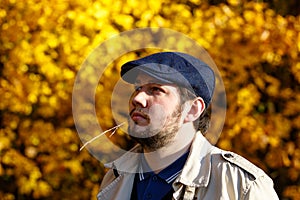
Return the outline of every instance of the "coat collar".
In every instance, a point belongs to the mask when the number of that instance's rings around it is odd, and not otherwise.
[[[175,184],[178,183],[182,183],[182,184],[194,187],[205,187],[208,185],[211,173],[211,153],[214,149],[215,147],[208,142],[206,138],[201,134],[203,133],[198,132],[195,137],[193,143],[192,143],[189,156],[186,162],[182,172],[179,177],[175,180]]]
[[[119,174],[128,173],[137,173],[139,170],[139,164],[142,158],[142,149],[140,145],[137,145],[125,153],[120,157],[112,162],[103,165],[107,168],[109,168],[117,170]]]
[[[207,139],[199,132],[197,132],[191,146],[190,153],[181,173],[177,178],[174,183],[181,183],[185,185],[196,187],[207,186],[210,178],[211,170],[211,152],[215,147],[209,143]],[[110,163],[105,164],[105,167],[115,169],[121,174],[126,173],[139,173],[139,164],[142,158],[142,149],[139,144],[132,149],[124,154],[116,160]]]

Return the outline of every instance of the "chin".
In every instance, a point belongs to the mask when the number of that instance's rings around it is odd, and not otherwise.
[[[146,126],[142,126],[135,124],[133,125],[131,125],[128,130],[129,135],[133,136],[134,137],[144,138],[149,136],[146,135],[149,133],[147,133],[148,131],[148,127]]]

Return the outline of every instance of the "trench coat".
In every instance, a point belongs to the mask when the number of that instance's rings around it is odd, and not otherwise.
[[[241,156],[232,152],[222,150],[210,144],[202,134],[198,132],[195,137],[190,148],[189,156],[180,174],[173,183],[173,199],[178,199],[191,200],[195,199],[202,200],[275,200],[279,199],[273,187],[273,181],[265,172]],[[100,187],[100,191],[97,196],[98,200],[130,200],[132,190],[134,181],[135,173],[139,164],[138,154],[133,154],[129,152],[125,154],[115,161],[104,166],[111,168],[106,174],[103,179]],[[130,152],[141,152],[141,146],[136,146]]]

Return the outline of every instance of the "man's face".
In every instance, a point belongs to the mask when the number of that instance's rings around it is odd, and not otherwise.
[[[178,90],[175,85],[166,84],[162,84],[157,80],[145,74],[139,74],[136,80],[135,85],[136,90],[132,95],[129,104],[130,117],[129,122],[129,132],[132,138],[133,138],[143,146],[149,150],[155,150],[162,147],[171,142],[179,129],[180,125],[181,111],[180,100]]]

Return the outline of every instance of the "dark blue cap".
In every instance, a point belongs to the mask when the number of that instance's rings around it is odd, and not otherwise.
[[[160,53],[156,53],[137,60],[131,61],[124,64],[121,68],[121,76],[123,80],[129,83],[134,83],[139,72],[141,71],[163,83],[168,83],[175,84],[182,87],[185,87],[193,92],[197,96],[201,97],[204,101],[207,108],[211,101],[213,95],[215,84],[215,76],[213,71],[207,64],[196,58],[190,55],[184,53],[174,52],[162,52]]]

